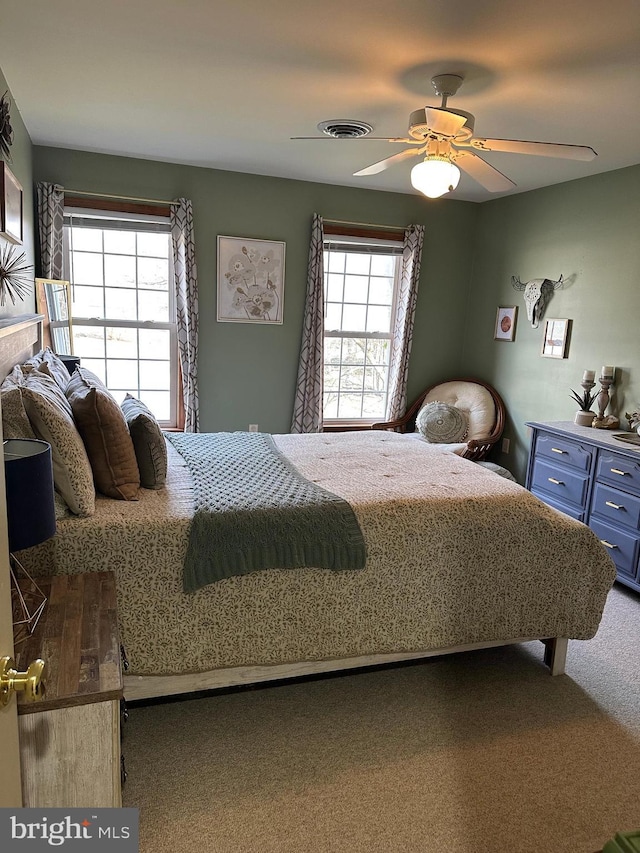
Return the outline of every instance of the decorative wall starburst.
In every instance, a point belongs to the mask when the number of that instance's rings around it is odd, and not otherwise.
[[[16,247],[6,244],[0,247],[0,306],[4,306],[8,296],[11,300],[12,304],[16,304],[16,297],[23,301],[33,284],[33,266],[26,262],[26,256],[24,252],[19,253]]]
[[[10,148],[13,143],[13,130],[10,121],[10,106],[7,91],[0,99],[0,154],[7,162],[12,163],[10,152]]]

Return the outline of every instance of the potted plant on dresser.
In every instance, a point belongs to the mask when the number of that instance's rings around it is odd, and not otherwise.
[[[574,421],[577,425],[586,426],[591,426],[593,421],[596,416],[591,407],[595,401],[597,396],[589,388],[585,388],[581,395],[572,389],[571,396],[578,404],[580,408],[575,414]]]

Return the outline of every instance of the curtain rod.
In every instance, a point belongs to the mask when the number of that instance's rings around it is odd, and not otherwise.
[[[76,196],[85,196],[93,198],[102,198],[151,204],[163,206],[169,206],[176,205],[177,201],[172,201],[134,197],[120,195],[89,192],[64,188],[65,195]]]
[[[407,226],[398,226],[366,223],[329,219],[323,217],[323,222],[329,224],[344,225],[369,228],[375,228],[383,230],[393,230],[404,231]]]

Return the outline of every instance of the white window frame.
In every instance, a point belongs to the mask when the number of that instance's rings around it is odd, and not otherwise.
[[[69,281],[73,292],[74,283],[71,278],[69,226],[83,227],[82,220],[88,220],[94,223],[94,227],[100,227],[95,221],[99,220],[105,223],[101,227],[115,229],[120,222],[130,222],[141,225],[139,231],[144,231],[145,223],[164,225],[169,239],[168,272],[169,322],[142,321],[104,318],[86,318],[71,314],[72,322],[84,326],[145,329],[149,328],[169,331],[170,345],[170,415],[169,420],[159,420],[159,425],[167,429],[175,428],[178,424],[178,389],[179,369],[176,300],[173,273],[172,253],[169,221],[167,217],[96,209],[65,207],[64,212],[63,245],[63,256],[64,278]],[[165,232],[164,226],[160,231]]]
[[[347,330],[328,330],[324,327],[323,346],[324,354],[324,343],[327,338],[339,338],[378,339],[389,340],[389,368],[393,358],[393,329],[397,314],[399,289],[402,266],[403,243],[397,240],[351,236],[335,235],[325,235],[323,243],[324,261],[326,257],[326,251],[332,246],[339,250],[346,250],[350,247],[361,252],[368,247],[378,250],[387,247],[394,250],[388,254],[398,255],[394,273],[393,293],[391,305],[391,327],[389,333],[355,331]],[[355,427],[368,425],[386,420],[386,411],[379,417],[353,418],[327,418],[323,416],[323,427]],[[323,291],[323,306],[326,302],[326,293]],[[388,374],[387,376],[387,402],[388,400]],[[324,269],[325,276],[329,270]],[[323,374],[324,372],[324,356],[323,358]]]

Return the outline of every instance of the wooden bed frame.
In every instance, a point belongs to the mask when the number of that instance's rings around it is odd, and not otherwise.
[[[124,675],[124,694],[127,701],[143,700],[165,696],[287,679],[305,676],[421,659],[456,653],[530,642],[541,638],[532,637],[467,644],[437,649],[413,652],[367,655],[344,659],[309,661],[278,665],[262,665],[225,668],[197,673],[161,676],[130,676]],[[564,674],[568,644],[568,638],[552,638],[539,640],[545,645],[544,662],[548,667],[552,676]]]
[[[568,638],[519,637],[507,640],[489,641],[421,651],[368,655],[343,659],[307,661],[278,665],[263,665],[232,667],[197,673],[163,676],[146,676],[124,675],[124,693],[127,700],[134,701],[205,690],[285,679],[426,658],[443,655],[540,640],[545,646],[544,661],[553,676],[564,674],[568,644]],[[43,315],[32,314],[0,320],[0,380],[10,372],[14,365],[26,360],[41,348]]]

